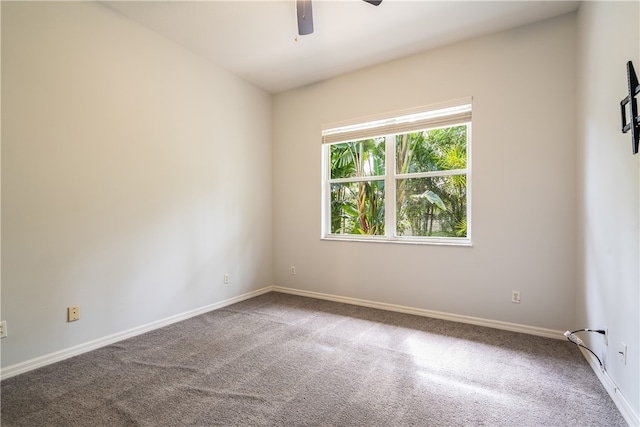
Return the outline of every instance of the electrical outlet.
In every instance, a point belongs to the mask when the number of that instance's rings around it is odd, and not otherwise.
[[[513,289],[512,294],[511,302],[519,304],[521,302],[520,291],[516,291],[514,290]]]
[[[290,269],[290,274],[292,275],[296,275],[296,270],[295,266],[291,266]]]
[[[627,346],[624,342],[620,342],[619,348],[618,351],[618,355],[620,359],[620,361],[624,364],[622,365],[626,365],[627,357]]]
[[[79,306],[69,306],[67,310],[68,318],[68,322],[76,321],[79,320]]]
[[[1,323],[0,321],[0,338],[4,338],[6,337],[8,332],[7,329],[7,325],[6,321],[2,321]]]
[[[228,284],[230,280],[229,275],[230,274],[226,273],[224,275],[224,283],[227,284]]]

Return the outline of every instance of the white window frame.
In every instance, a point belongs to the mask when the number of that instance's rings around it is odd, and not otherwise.
[[[472,107],[470,97],[460,100],[351,121],[324,125],[322,133],[322,210],[321,239],[326,240],[448,245],[461,246],[471,246],[471,183],[471,153],[472,131],[471,115]],[[401,179],[409,179],[453,175],[466,175],[466,205],[467,237],[396,236],[396,180]],[[466,124],[467,162],[466,169],[435,171],[405,174],[398,174],[395,169],[395,136],[413,131],[444,128]],[[385,235],[331,234],[331,183],[385,180]],[[330,144],[362,140],[376,137],[385,137],[385,175],[335,179],[331,179],[330,170]]]

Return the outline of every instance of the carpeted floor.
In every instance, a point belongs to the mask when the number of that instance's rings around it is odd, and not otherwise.
[[[1,426],[214,426],[627,426],[624,420],[577,348],[569,342],[277,293],[268,293],[74,358],[2,381],[1,388]]]

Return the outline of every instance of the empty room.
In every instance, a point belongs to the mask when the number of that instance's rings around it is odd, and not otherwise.
[[[640,3],[636,1],[525,1],[281,0],[41,2],[1,1],[1,148],[0,421],[3,426],[477,426],[640,426],[640,83]]]

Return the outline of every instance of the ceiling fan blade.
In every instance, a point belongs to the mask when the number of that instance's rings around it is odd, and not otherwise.
[[[377,6],[381,4],[382,0],[362,0],[364,1],[375,6]]]
[[[314,32],[313,25],[312,4],[311,0],[296,0],[296,6],[298,26],[298,31],[299,35],[308,35]]]

